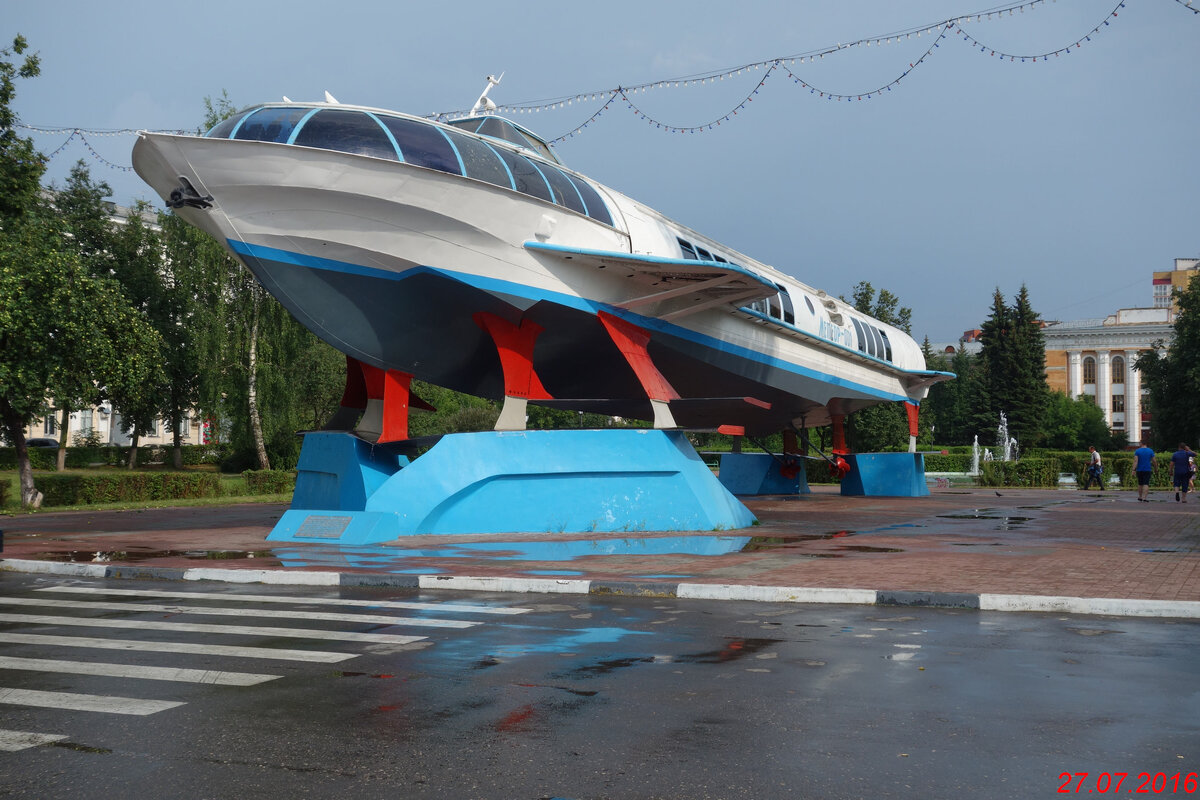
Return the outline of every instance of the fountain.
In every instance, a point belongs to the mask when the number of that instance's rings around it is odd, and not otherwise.
[[[1005,413],[1001,411],[999,420],[997,441],[1000,448],[1000,460],[1005,461],[1016,460],[1017,452],[1017,440],[1009,435],[1008,422]]]
[[[974,441],[972,447],[972,457],[970,474],[975,475],[979,475],[980,465],[980,447],[977,433],[974,437]]]

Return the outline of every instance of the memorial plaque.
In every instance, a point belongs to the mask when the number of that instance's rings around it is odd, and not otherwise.
[[[309,515],[293,535],[298,538],[336,539],[341,537],[352,520],[352,516],[341,516]]]

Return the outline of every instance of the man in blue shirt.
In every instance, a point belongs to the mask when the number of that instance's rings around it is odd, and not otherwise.
[[[1171,457],[1174,471],[1174,485],[1176,489],[1176,501],[1186,502],[1186,496],[1188,492],[1191,478],[1191,460],[1194,454],[1185,443],[1180,443],[1179,448]]]
[[[1153,468],[1153,462],[1155,455],[1154,451],[1143,442],[1134,453],[1136,461],[1135,468],[1138,484],[1138,502],[1149,502],[1148,496],[1149,486]]]

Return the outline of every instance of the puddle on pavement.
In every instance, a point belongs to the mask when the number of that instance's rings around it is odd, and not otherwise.
[[[34,554],[30,557],[41,560],[76,563],[105,563],[109,562],[136,563],[153,560],[176,558],[191,560],[216,560],[265,559],[275,558],[272,550],[249,551],[164,550],[137,550],[131,549],[118,551],[79,551],[47,552]]]
[[[763,650],[785,640],[770,638],[730,638],[722,649],[672,656],[668,655],[642,656],[609,659],[578,667],[571,671],[572,675],[579,677],[596,677],[639,664],[661,663],[686,664],[723,664],[758,654]]]

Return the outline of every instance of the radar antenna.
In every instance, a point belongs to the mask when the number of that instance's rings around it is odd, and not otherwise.
[[[482,113],[489,113],[495,110],[497,107],[494,101],[487,97],[488,93],[492,87],[499,84],[503,77],[503,71],[499,78],[492,75],[487,76],[487,85],[470,111],[471,115],[476,115]]]

